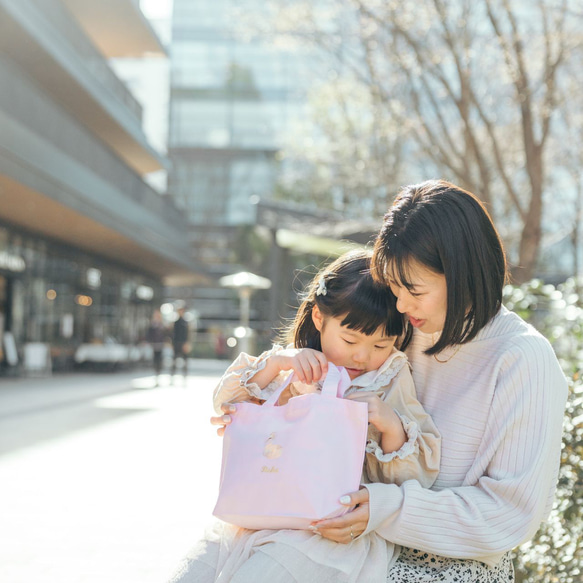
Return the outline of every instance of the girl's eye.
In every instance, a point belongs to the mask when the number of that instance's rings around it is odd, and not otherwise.
[[[348,345],[353,345],[356,343],[345,339],[343,339],[345,343],[350,344]]]
[[[387,348],[387,346],[381,346],[375,345],[375,348],[378,349],[382,350]]]

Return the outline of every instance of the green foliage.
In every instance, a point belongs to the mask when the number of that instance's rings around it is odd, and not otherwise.
[[[405,157],[403,155],[405,126],[388,114],[386,104],[379,104],[369,86],[354,75],[347,73],[340,77],[334,74],[331,79],[315,82],[308,93],[307,118],[294,124],[293,131],[289,131],[283,151],[278,154],[281,164],[277,189],[284,200],[293,200],[309,205],[340,211],[353,218],[369,218],[382,216],[405,179],[403,169]],[[411,171],[407,175],[410,181]]]
[[[514,557],[517,582],[534,583],[579,583],[583,578],[583,380],[583,284],[583,280],[570,279],[557,287],[534,280],[518,287],[508,286],[505,290],[505,305],[533,324],[552,343],[569,383],[569,396],[565,416],[560,470],[555,503],[549,520],[541,527],[533,539],[521,547]]]

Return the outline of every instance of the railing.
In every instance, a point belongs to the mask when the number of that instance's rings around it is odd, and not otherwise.
[[[43,94],[8,60],[0,58],[0,79],[10,79],[10,83],[0,83],[0,109],[51,143],[84,166],[91,169],[95,174],[112,185],[127,197],[138,202],[170,225],[176,225],[179,229],[186,224],[186,218],[171,202],[168,197],[161,196],[143,181],[141,177],[125,164],[110,150],[97,139],[83,126],[75,121],[55,103]]]
[[[65,7],[57,0],[29,0],[50,24],[55,30],[58,36],[65,40],[72,48],[72,58],[80,59],[85,70],[89,72],[97,79],[99,83],[113,93],[131,112],[140,123],[142,119],[142,107],[120,79],[114,73],[103,56],[95,47],[79,27],[78,23],[73,19]]]

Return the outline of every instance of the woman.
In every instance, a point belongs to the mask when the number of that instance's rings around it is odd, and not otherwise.
[[[403,347],[411,363],[419,400],[434,420],[442,436],[441,470],[432,489],[424,489],[414,479],[399,485],[371,484],[345,499],[347,505],[359,504],[355,510],[340,518],[317,523],[319,534],[336,541],[349,530],[359,535],[373,531],[403,548],[396,564],[390,569],[387,580],[395,583],[431,581],[487,582],[515,580],[509,550],[530,539],[551,510],[558,472],[563,414],[567,395],[566,382],[550,345],[540,334],[501,304],[503,286],[506,280],[506,263],[500,239],[483,205],[472,194],[444,181],[431,181],[403,188],[387,215],[374,247],[373,267],[376,278],[390,286],[398,300],[397,308],[408,317],[408,332]]]

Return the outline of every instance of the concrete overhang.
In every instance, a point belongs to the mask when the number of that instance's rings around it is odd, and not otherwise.
[[[309,208],[289,202],[258,199],[252,203],[256,205],[256,222],[260,228],[266,228],[275,233],[276,244],[280,247],[300,253],[311,253],[325,257],[339,256],[347,251],[367,247],[375,238],[379,225],[376,221],[347,220],[339,212]]]
[[[88,46],[95,54],[94,63],[85,55],[78,54],[73,46],[36,12],[31,12],[27,2],[10,2],[0,0],[0,51],[4,51],[52,96],[54,100],[86,126],[140,175],[168,168],[170,162],[149,144],[141,125],[141,107],[90,42],[85,39]]]
[[[5,175],[0,174],[0,220],[24,229],[33,234],[41,235],[103,257],[136,271],[146,272],[165,281],[193,281],[196,277],[196,266],[189,264],[187,258],[179,256],[173,259],[143,246],[126,236],[88,217],[73,209],[59,203],[21,183],[15,181]]]
[[[126,177],[116,183],[62,151],[57,146],[6,115],[0,109],[0,127],[4,128],[0,136],[0,220],[20,227],[32,233],[36,233],[110,259],[122,265],[160,277],[191,277],[197,273],[205,273],[191,259],[188,237],[188,224],[178,210],[152,191],[134,175],[134,182],[128,182]],[[133,194],[124,192],[123,187],[134,189],[141,185],[143,189]]]
[[[363,248],[363,245],[351,241],[309,234],[305,231],[297,231],[286,229],[279,229],[276,233],[276,239],[278,246],[300,253],[314,254],[325,257],[337,257],[350,250]]]
[[[60,0],[66,6],[102,54],[107,58],[119,58],[153,56],[167,57],[167,51],[139,7],[139,3],[135,0]]]

